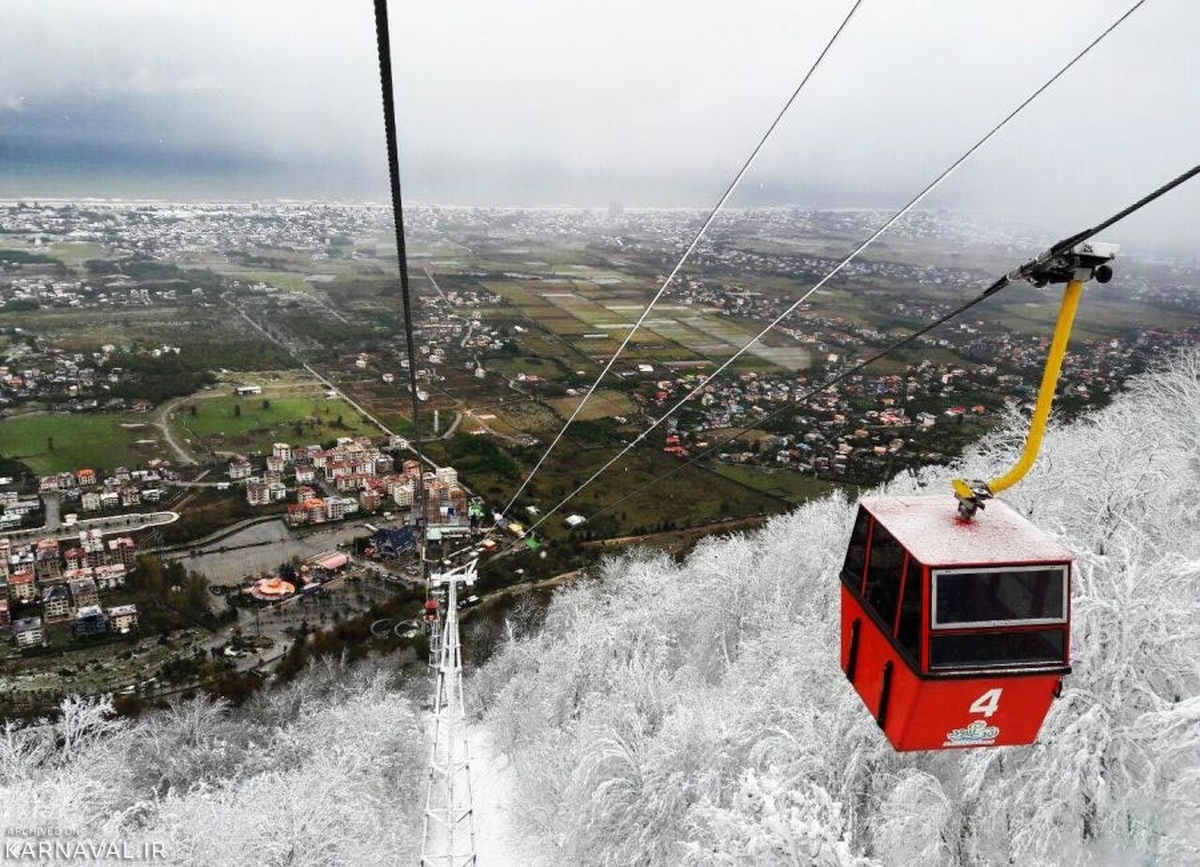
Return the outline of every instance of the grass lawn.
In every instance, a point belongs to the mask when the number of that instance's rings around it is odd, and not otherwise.
[[[235,271],[228,269],[229,273],[247,282],[262,282],[268,285],[308,294],[311,288],[301,274],[285,271]]]
[[[534,374],[546,380],[554,380],[561,379],[564,375],[562,368],[552,359],[535,356],[524,356],[520,357],[491,359],[486,362],[487,368],[495,371],[509,378],[514,379],[521,373]]]
[[[47,414],[9,417],[0,422],[0,454],[23,462],[39,475],[83,468],[112,469],[120,465],[132,467],[156,457],[170,458],[159,430],[151,425],[149,414]],[[154,441],[139,445],[138,440]]]
[[[577,419],[587,421],[611,417],[617,415],[627,415],[633,413],[634,407],[629,397],[621,392],[598,390],[587,402]],[[557,413],[564,419],[570,416],[584,396],[566,397],[549,399],[545,401]]]
[[[60,259],[70,267],[80,267],[86,260],[104,257],[108,253],[104,247],[89,243],[63,242],[50,245],[50,255]]]
[[[714,473],[771,496],[778,497],[796,504],[825,496],[838,488],[836,484],[818,479],[812,476],[795,470],[778,468],[763,468],[753,466],[716,464],[711,467]]]
[[[305,444],[323,441],[341,436],[378,436],[382,433],[341,399],[326,400],[323,396],[306,397],[280,396],[271,397],[223,395],[195,401],[196,413],[192,414],[188,403],[181,404],[171,415],[170,423],[177,436],[194,442],[198,440],[214,451],[270,451],[273,442]]]

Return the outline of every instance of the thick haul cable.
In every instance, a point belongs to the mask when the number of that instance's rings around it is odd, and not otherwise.
[[[404,321],[409,373],[410,403],[413,432],[413,449],[421,459],[419,447],[418,406],[416,372],[417,366],[410,290],[408,273],[398,155],[398,140],[395,115],[389,31],[386,0],[375,0],[374,8],[389,175]],[[422,482],[418,476],[415,504],[424,513],[424,499]]]

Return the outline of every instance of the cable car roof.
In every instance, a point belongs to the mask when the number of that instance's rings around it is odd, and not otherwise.
[[[1052,536],[1042,531],[1001,500],[990,500],[985,510],[973,521],[963,521],[958,517],[953,498],[946,496],[874,496],[861,498],[860,504],[888,529],[897,540],[915,559],[928,566],[989,565],[1073,561],[1073,553]]]

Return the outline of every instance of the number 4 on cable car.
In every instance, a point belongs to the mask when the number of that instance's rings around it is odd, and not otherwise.
[[[986,717],[990,717],[995,713],[998,708],[1003,688],[995,688],[984,693],[972,703],[969,709],[969,713],[976,714],[981,714]]]

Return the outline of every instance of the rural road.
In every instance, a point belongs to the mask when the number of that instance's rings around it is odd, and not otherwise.
[[[191,402],[196,399],[194,395],[175,400],[165,405],[158,411],[154,425],[162,432],[167,443],[179,461],[186,465],[193,465],[199,463],[194,457],[175,441],[170,430],[168,419],[178,406],[186,402]]]

